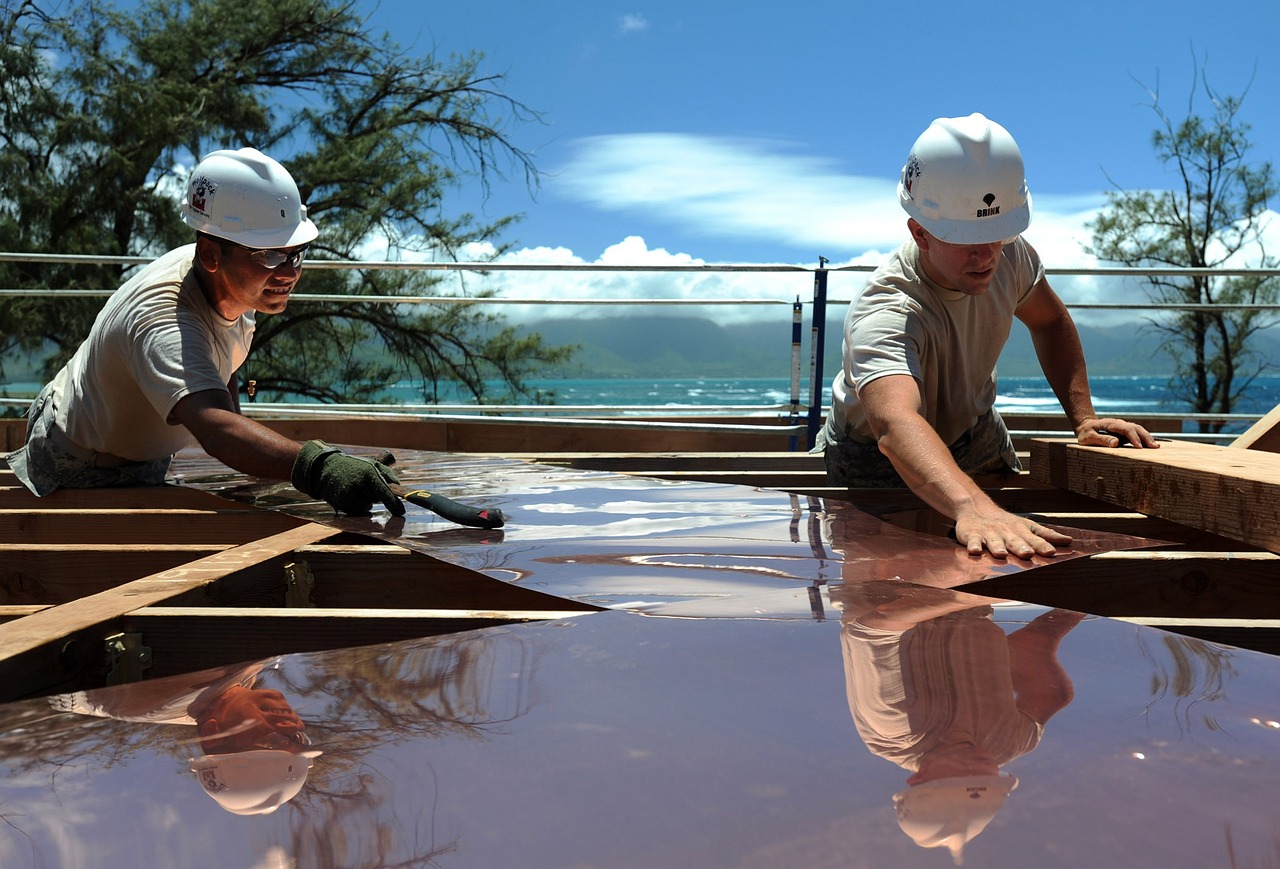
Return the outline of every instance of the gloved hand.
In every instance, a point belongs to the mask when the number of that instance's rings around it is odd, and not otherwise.
[[[388,483],[400,483],[398,476],[383,462],[347,454],[319,440],[312,440],[304,444],[292,468],[291,481],[294,487],[305,494],[325,500],[339,512],[351,515],[368,515],[374,503],[380,501],[394,516],[404,516],[405,508],[401,500],[390,488]]]

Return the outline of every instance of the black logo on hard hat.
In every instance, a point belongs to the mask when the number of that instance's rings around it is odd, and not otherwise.
[[[218,185],[205,176],[199,176],[190,183],[190,208],[205,217],[210,217],[209,207],[211,201],[214,197]]]
[[[975,216],[978,218],[992,217],[1000,214],[1000,206],[993,206],[996,196],[992,193],[988,193],[983,196],[982,201],[986,204],[987,208],[977,209]]]
[[[920,177],[922,173],[922,169],[920,161],[913,152],[909,157],[907,165],[904,168],[902,184],[908,194],[912,194],[912,186],[915,178]]]

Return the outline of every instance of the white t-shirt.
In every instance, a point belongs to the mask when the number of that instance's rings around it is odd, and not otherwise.
[[[229,321],[212,309],[196,279],[193,244],[170,251],[138,272],[108,299],[89,335],[52,383],[57,426],[75,442],[88,449],[136,461],[160,459],[196,443],[186,428],[168,419],[175,404],[187,394],[224,388],[248,355],[255,326],[253,311]]]
[[[1003,248],[1001,261],[987,293],[973,296],[940,287],[925,275],[914,240],[903,244],[871,277],[846,314],[843,333],[843,368],[833,381],[833,402],[828,427],[836,440],[851,436],[867,441],[874,439],[857,395],[867,384],[885,375],[906,374],[915,378],[922,390],[924,416],[946,444],[954,442],[994,405],[996,394],[996,363],[1010,333],[1015,310],[1024,303],[1045,272],[1038,256],[1020,237]]]

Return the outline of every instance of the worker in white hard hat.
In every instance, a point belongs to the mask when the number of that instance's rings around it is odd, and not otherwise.
[[[295,487],[347,514],[367,514],[379,502],[395,515],[403,515],[405,507],[387,484],[399,482],[386,464],[347,454],[320,441],[296,442],[240,414],[237,373],[250,349],[257,315],[283,312],[300,277],[307,246],[319,235],[293,178],[279,162],[253,148],[210,152],[192,170],[181,207],[182,218],[196,233],[195,242],[168,252],[136,273],[111,296],[99,314],[89,335],[63,369],[42,389],[29,410],[25,446],[3,458],[31,492],[41,497],[59,488],[162,485],[174,452],[196,444],[226,465],[253,476],[291,481]]]
[[[831,589],[832,604],[841,611],[843,653],[848,701],[855,726],[868,750],[908,771],[907,788],[892,797],[899,826],[921,847],[947,847],[959,865],[965,845],[987,827],[1019,781],[1000,768],[1038,747],[1048,720],[1072,700],[1074,687],[1056,656],[1061,641],[1084,618],[1081,614],[1059,609],[1046,611],[1008,635],[993,619],[993,601],[989,598],[895,580],[844,583]]]
[[[964,117],[936,119],[917,139],[902,170],[898,190],[910,237],[872,276],[850,305],[844,324],[842,371],[834,378],[832,407],[814,449],[823,452],[831,484],[859,488],[907,487],[955,523],[955,539],[972,554],[986,550],[998,557],[1048,555],[1071,542],[1068,536],[1001,509],[969,475],[1021,471],[1009,433],[994,406],[996,395],[995,367],[1016,316],[1030,331],[1043,372],[1060,401],[1081,445],[1152,448],[1159,445],[1143,427],[1120,419],[1099,417],[1093,408],[1080,337],[1065,306],[1048,283],[1039,255],[1020,235],[1030,225],[1032,206],[1019,147],[1003,127],[977,113]]]

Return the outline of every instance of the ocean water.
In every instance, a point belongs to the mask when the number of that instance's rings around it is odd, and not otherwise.
[[[530,379],[527,384],[555,406],[616,408],[621,412],[648,413],[667,408],[673,413],[690,412],[695,408],[739,406],[741,413],[777,414],[779,406],[789,407],[793,395],[790,378],[685,378],[573,379]],[[1095,409],[1101,414],[1122,416],[1158,412],[1187,412],[1190,406],[1170,393],[1166,376],[1098,377],[1090,379]],[[1001,377],[996,407],[1003,412],[1056,411],[1061,408],[1044,378],[1038,377]],[[1237,404],[1234,413],[1257,415],[1265,414],[1280,403],[1280,375],[1257,377]],[[422,404],[422,396],[413,382],[408,381],[391,385],[382,398],[392,404]],[[41,386],[35,383],[0,384],[0,396],[30,397]],[[803,413],[811,401],[808,382],[801,382],[798,400]],[[472,404],[468,395],[442,395],[441,404]],[[821,405],[825,408],[830,402],[829,381],[823,391]],[[493,384],[494,394],[502,394],[498,384]]]
[[[792,386],[789,378],[678,378],[586,379],[529,379],[528,385],[550,397],[556,406],[676,407],[688,406],[787,405],[792,399]],[[1189,404],[1171,395],[1166,376],[1132,377],[1093,377],[1090,382],[1096,411],[1100,413],[1187,412]],[[1002,411],[1055,411],[1061,408],[1047,382],[1042,377],[1004,377],[999,380],[997,408]],[[1233,412],[1244,414],[1263,414],[1280,404],[1280,375],[1256,378]],[[412,382],[394,384],[388,391],[388,399],[408,404],[422,401]],[[810,386],[804,381],[799,390],[800,405],[807,407],[810,400]],[[823,389],[822,405],[830,402],[829,382]],[[442,402],[457,401],[465,403],[466,399],[456,396]]]

